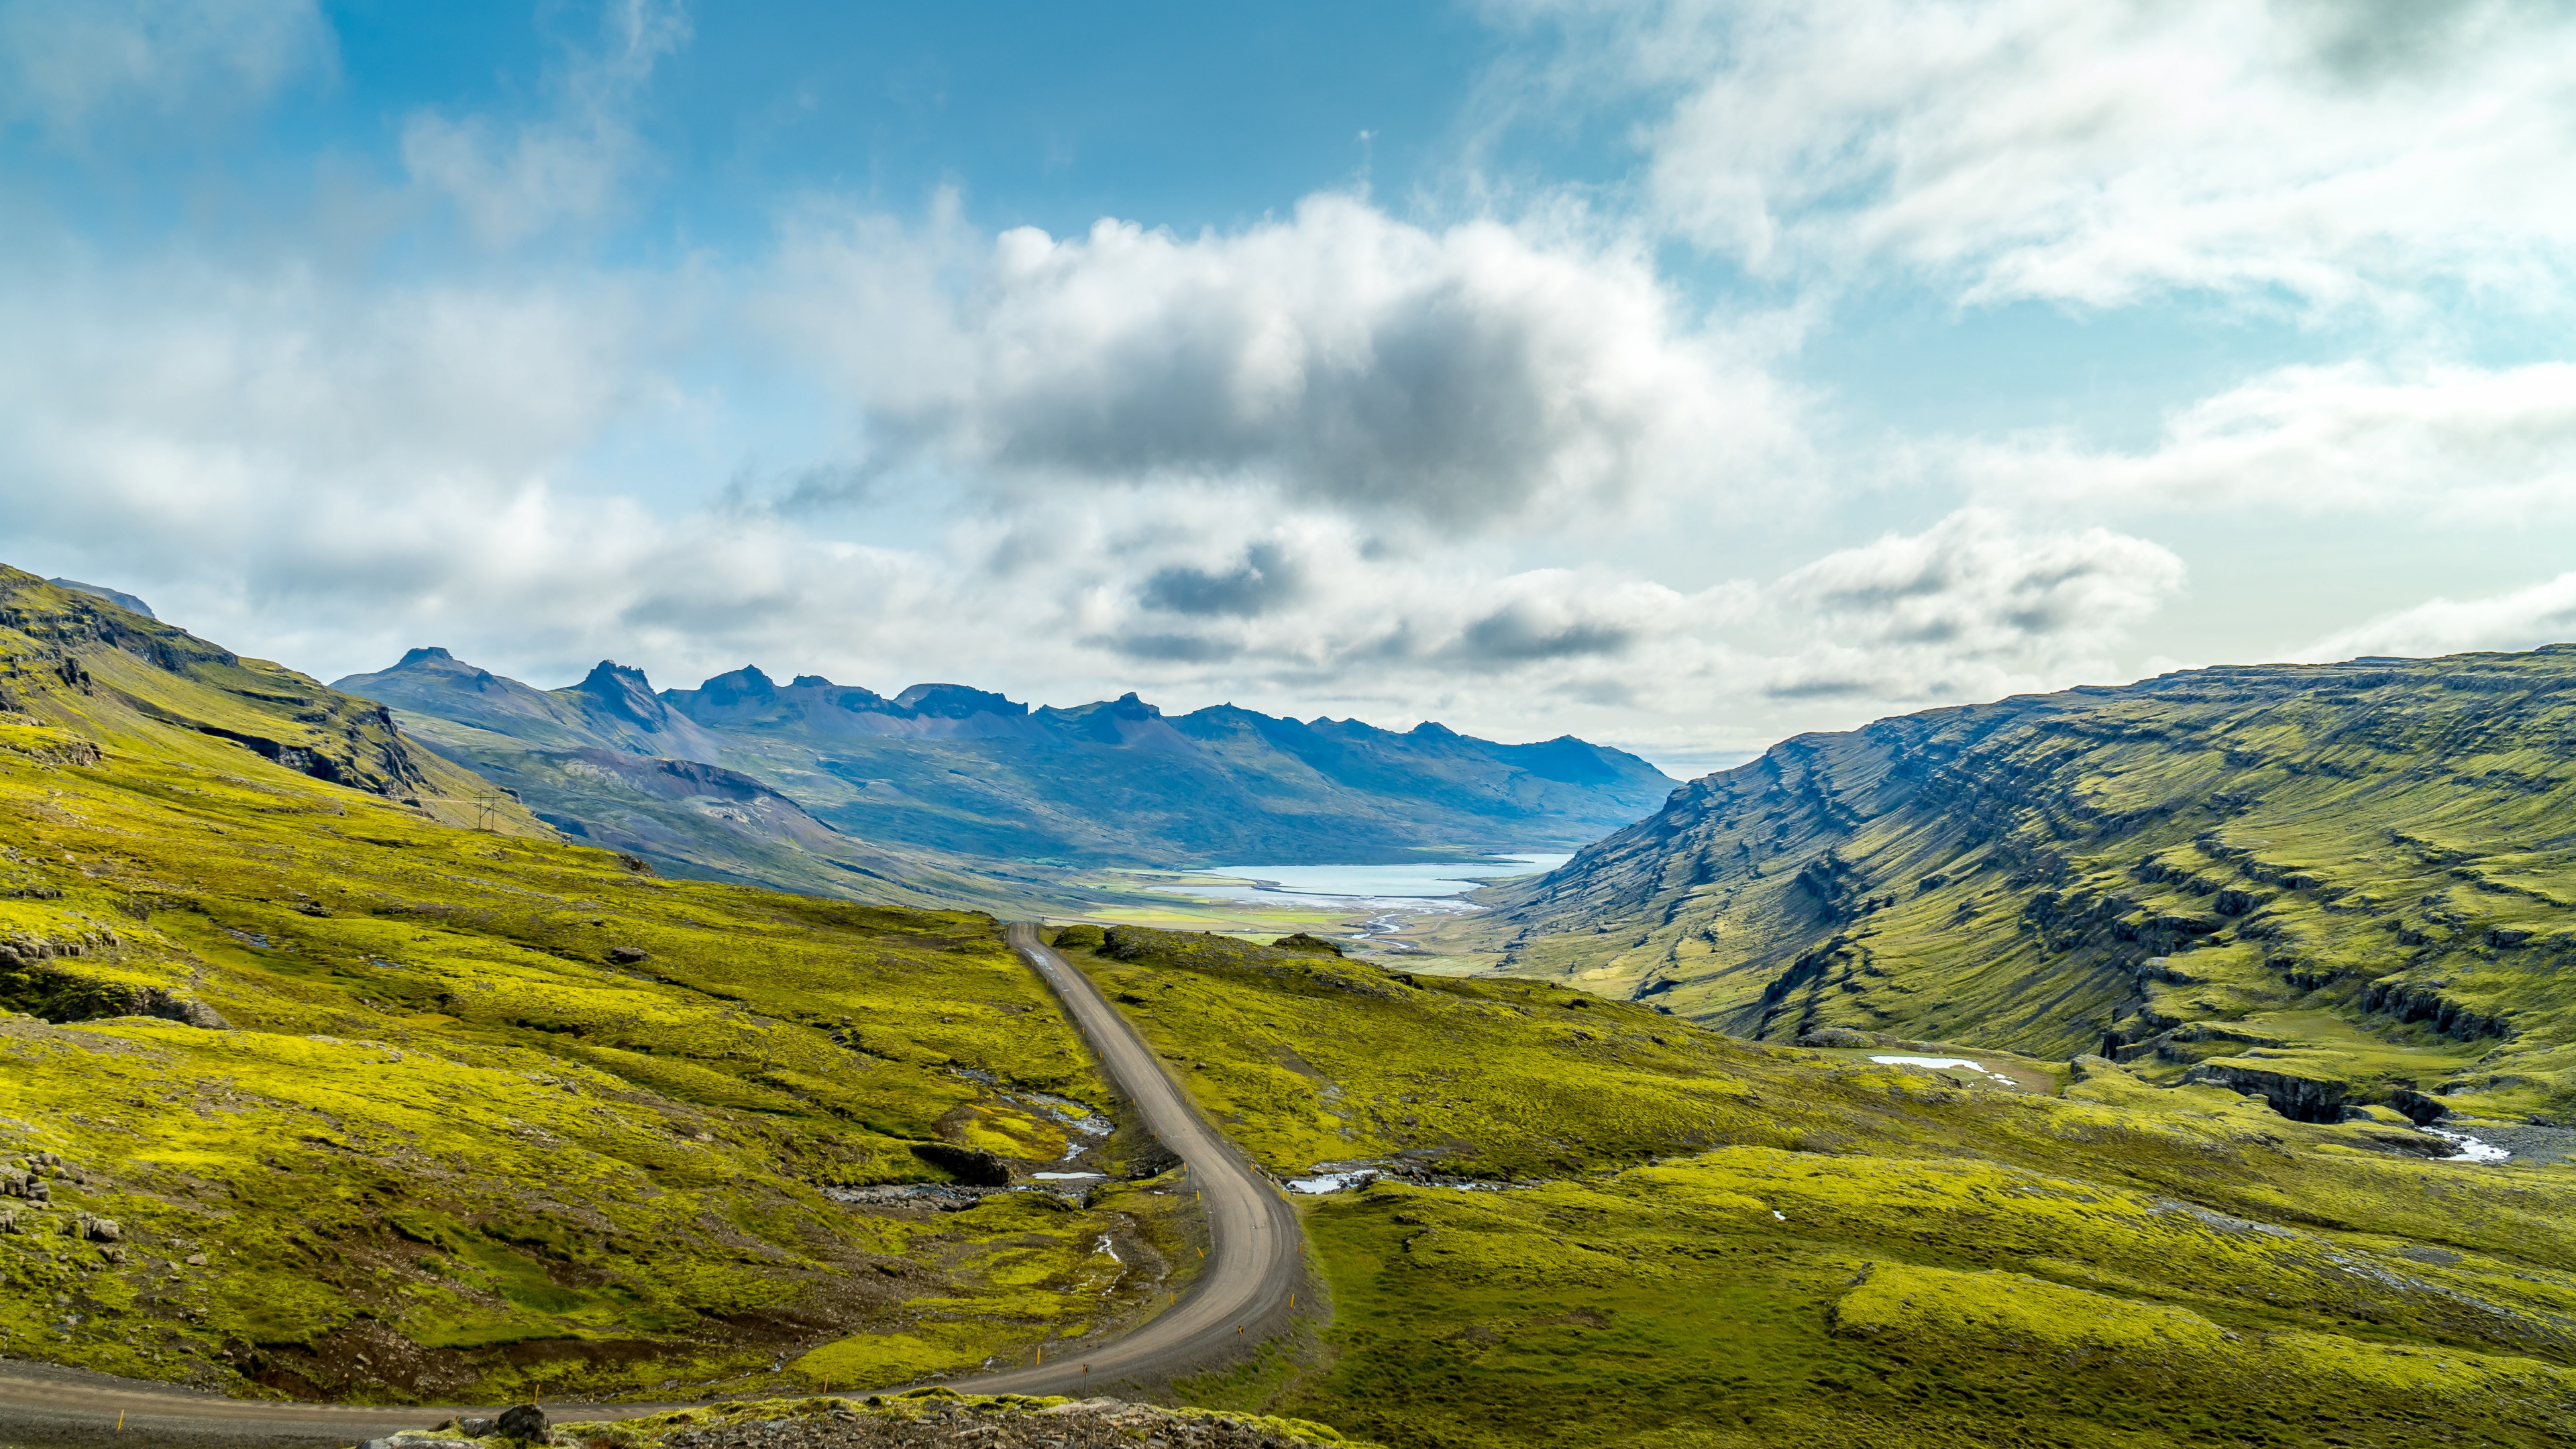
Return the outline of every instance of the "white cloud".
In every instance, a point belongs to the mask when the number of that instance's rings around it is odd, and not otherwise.
[[[2130,452],[2091,450],[2050,435],[1957,445],[1946,457],[1961,477],[2001,496],[2218,508],[2275,505],[2303,511],[2390,510],[2488,519],[2576,505],[2576,364],[2553,362],[2498,369],[2446,366],[2398,374],[2368,363],[2282,368],[2174,413],[2151,448]]]
[[[33,118],[56,140],[80,139],[95,126],[130,127],[139,121],[235,111],[256,104],[297,76],[331,70],[335,52],[332,33],[313,0],[60,0],[0,0],[0,121]]]
[[[2336,661],[2366,655],[2425,657],[2480,650],[2522,651],[2550,644],[2576,642],[2576,573],[2567,573],[2540,584],[2496,595],[2460,601],[2440,597],[2329,636],[2297,652],[2294,657],[2314,661]]]
[[[1689,0],[1603,9],[1537,2],[1508,9],[1571,13],[1594,46],[1572,64],[1616,67],[1629,82],[1678,99],[1647,135],[1654,201],[1675,228],[1767,275],[1840,281],[1902,267],[1972,303],[2029,298],[2114,307],[2171,287],[2297,297],[2316,305],[2465,284],[2526,305],[2535,289],[2563,293],[2576,206],[2576,11],[2542,3],[2303,0]]]
[[[402,158],[415,182],[449,199],[476,237],[494,247],[514,244],[563,221],[593,221],[613,209],[625,181],[645,163],[646,153],[633,125],[632,110],[658,62],[687,44],[691,33],[686,13],[674,0],[614,0],[603,9],[599,48],[568,56],[551,113],[506,126],[479,115],[453,118],[426,108],[407,117],[402,136]]]
[[[1350,196],[1314,195],[1285,220],[1190,239],[1111,220],[1072,240],[1019,228],[984,245],[949,222],[913,235],[877,219],[796,233],[775,315],[839,370],[882,444],[881,467],[929,458],[964,476],[1019,484],[1192,482],[1271,489],[1288,498],[1472,529],[1543,507],[1610,506],[1641,493],[1724,492],[1795,451],[1792,400],[1750,360],[1689,328],[1643,256],[1479,220],[1436,231],[1400,222]]]
[[[2113,652],[2128,631],[2181,590],[2186,572],[2180,559],[2160,545],[2100,529],[2033,535],[1999,515],[1974,509],[1954,514],[1917,536],[1894,535],[1830,554],[1783,577],[1766,598],[1782,637],[1807,641],[1807,648],[1776,660],[1768,687],[1775,697],[1862,700],[1878,704],[1965,700],[2110,676]]]

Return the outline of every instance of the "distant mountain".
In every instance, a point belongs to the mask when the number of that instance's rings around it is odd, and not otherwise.
[[[2321,1121],[2355,1101],[2576,1120],[2576,768],[2576,645],[2528,653],[2217,669],[1887,719],[1853,732],[1799,736],[1745,765],[1690,782],[1653,816],[1584,849],[1558,871],[1482,893],[1498,910],[1466,927],[1505,951],[1504,969],[1650,1001],[1733,1033],[1781,1040],[1839,1027],[1898,1037],[1982,1041],[2042,1054],[2114,1053],[2163,1081],[2185,1076],[2261,1091],[2289,1113]]]
[[[574,757],[584,750],[688,760],[740,772],[835,830],[881,844],[991,859],[1142,866],[1208,862],[1347,863],[1420,858],[1421,852],[1568,849],[1653,809],[1674,783],[1640,758],[1568,737],[1531,745],[1492,744],[1427,723],[1400,734],[1349,720],[1288,721],[1224,705],[1169,719],[1134,694],[1070,709],[1036,708],[960,684],[918,684],[891,697],[808,674],[781,686],[754,667],[713,677],[696,689],[653,692],[640,672],[605,661],[574,687],[543,692],[455,660],[443,649],[415,649],[389,670],[342,679],[338,687],[404,710],[407,724],[449,754],[507,780],[557,823],[590,818]]]
[[[157,620],[157,616],[147,603],[137,596],[107,587],[57,577],[47,581],[56,586],[105,600],[144,618]]]

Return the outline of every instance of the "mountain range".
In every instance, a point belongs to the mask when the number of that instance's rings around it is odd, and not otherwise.
[[[1429,722],[1399,734],[1352,720],[1278,718],[1226,705],[1172,717],[1133,694],[1072,708],[1037,708],[961,684],[919,684],[891,696],[806,674],[781,685],[754,667],[715,676],[696,689],[655,691],[641,671],[606,661],[570,687],[543,691],[455,659],[445,649],[415,648],[388,670],[338,679],[334,688],[388,704],[421,740],[511,788],[565,832],[693,869],[800,885],[778,856],[821,830],[921,859],[1162,867],[1213,862],[1362,863],[1570,848],[1652,810],[1675,783],[1638,757],[1569,737],[1518,746],[1473,739]]]
[[[2542,654],[2202,674],[1928,714],[1786,743],[1494,901],[1511,972],[1469,978],[1346,959],[1332,942],[1077,924],[1051,933],[1059,971],[1080,972],[1232,1151],[1303,1196],[1291,1217],[1313,1272],[1280,1315],[1218,1339],[1207,1372],[1143,1390],[1309,1421],[1184,1422],[1176,1440],[1516,1449],[1675,1449],[1676,1445],[2561,1443],[2576,1390],[2576,1189],[2563,1113],[2571,651]],[[28,574],[0,574],[0,1284],[0,1438],[71,1406],[140,1443],[212,1404],[160,1386],[353,1405],[729,1399],[730,1403],[556,1434],[605,1443],[805,1442],[849,1428],[1007,1438],[1033,1400],[960,1399],[961,1375],[1086,1359],[1206,1287],[1218,1221],[992,918],[660,877],[644,859],[569,842],[502,791],[422,747],[388,709]],[[613,671],[630,749],[584,703],[475,688],[582,769],[781,821],[794,804],[729,766],[662,752],[720,727]],[[1995,1032],[2048,1056],[1901,1036]],[[815,823],[817,860],[871,850]]]

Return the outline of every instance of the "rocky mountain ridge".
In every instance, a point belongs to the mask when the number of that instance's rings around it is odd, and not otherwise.
[[[653,691],[641,672],[605,660],[573,687],[543,692],[424,647],[383,672],[340,679],[336,687],[393,705],[415,731],[451,756],[523,791],[551,820],[603,840],[608,817],[644,808],[566,767],[581,750],[695,761],[748,776],[833,830],[887,847],[990,859],[1147,866],[1233,861],[1332,863],[1417,859],[1426,848],[1454,853],[1571,847],[1652,808],[1673,783],[1637,757],[1569,737],[1517,746],[1472,739],[1430,722],[1400,734],[1352,720],[1287,720],[1225,705],[1171,717],[1135,694],[1071,708],[1038,708],[962,684],[920,683],[891,696],[805,674],[782,686],[756,667],[729,671],[688,690]],[[630,848],[668,857],[675,847],[631,832]],[[702,865],[730,845],[699,850]]]
[[[2564,983],[2576,956],[2576,646],[2523,654],[2214,669],[1886,719],[1851,733],[1798,736],[1744,766],[1689,782],[1656,814],[1585,849],[1553,874],[1487,891],[1507,968],[1637,998],[1751,1037],[1785,1040],[1825,1028],[1992,1042],[2044,1053],[2106,1052],[2168,1080],[2186,1075],[2265,1093],[2286,1114],[2308,1117],[2379,1102],[2427,1119],[2451,1108],[2576,1121],[2576,992]]]

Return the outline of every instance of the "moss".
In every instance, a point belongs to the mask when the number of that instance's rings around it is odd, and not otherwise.
[[[1080,1207],[1025,1218],[845,1208],[816,1185],[937,1178],[910,1145],[948,1136],[1038,1165],[1062,1157],[1064,1125],[1024,1099],[1034,1090],[1104,1103],[1105,1088],[1049,998],[981,914],[878,909],[642,876],[605,851],[438,823],[431,812],[305,775],[155,716],[103,685],[0,722],[0,940],[15,940],[0,991],[55,1018],[0,1021],[0,1159],[52,1150],[73,1164],[46,1219],[91,1210],[126,1224],[128,1261],[115,1265],[54,1235],[0,1234],[0,1327],[15,1354],[250,1393],[378,1399],[642,1392],[757,1380],[775,1359],[874,1332],[918,1336],[926,1312],[995,1353],[1018,1353],[1077,1318],[1105,1324],[1153,1297],[1141,1278],[1106,1300],[1082,1271],[1105,1236],[1146,1234],[1138,1213]],[[160,708],[241,722],[247,704],[166,673],[130,681]],[[207,1003],[237,1030],[208,1030],[113,1011]],[[1078,1309],[1037,1311],[1048,1294],[1080,1296]]]
[[[2576,1112],[2576,934],[2563,921],[2576,896],[2576,857],[2561,825],[2576,799],[2576,775],[2564,769],[2576,650],[2560,648],[2399,663],[2214,670],[1889,719],[1850,733],[1804,737],[1682,789],[1658,816],[1591,848],[1569,873],[1490,891],[1496,910],[1448,926],[1447,944],[1497,951],[1506,971],[1650,999],[1728,1031],[1782,1041],[1821,1027],[1985,1042],[2058,1057],[2124,1043],[2158,1081],[2250,1046],[2277,1069],[2340,1085],[2348,1102],[2398,1106],[2404,1093],[2439,1098],[2477,1116],[2563,1119]]]
[[[2157,1087],[2118,1067],[2075,1072],[2009,1054],[1945,1047],[1907,1054],[1970,1055],[2012,1078],[1867,1060],[1889,1048],[1797,1052],[1737,1043],[1644,1010],[1521,979],[1441,983],[1244,945],[1118,933],[1125,952],[1079,956],[1198,1096],[1277,1167],[1306,1167],[1311,1118],[1265,1119],[1245,1088],[1294,1050],[1301,1112],[1384,1098],[1418,1119],[1330,1138],[1334,1156],[1460,1140],[1558,1181],[1474,1193],[1388,1181],[1305,1209],[1334,1310],[1327,1360],[1215,1390],[1399,1443],[1451,1445],[2306,1442],[2413,1444],[2472,1429],[2502,1443],[2547,1443],[2576,1348],[2561,1330],[2576,1283],[2576,1182],[2557,1169],[2442,1164],[2379,1149],[2387,1124],[2301,1124],[2217,1086]],[[2438,1395],[2393,1386],[2388,1376],[2445,1361],[2468,1366]],[[2353,1373],[2315,1370],[2315,1351],[2351,1357]],[[1547,1114],[1517,1112],[1541,1080]]]

